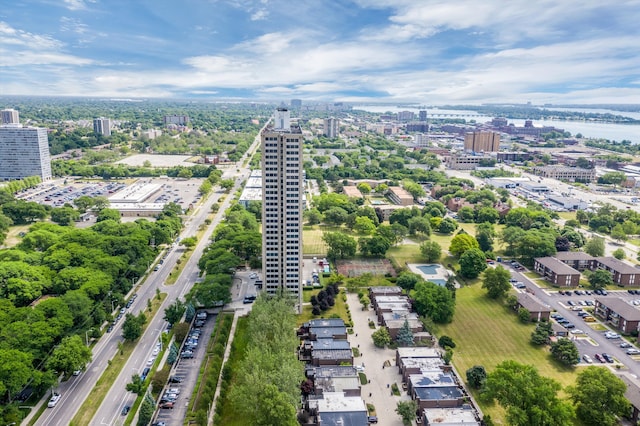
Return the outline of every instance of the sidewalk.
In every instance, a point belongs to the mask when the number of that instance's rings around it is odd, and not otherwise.
[[[364,401],[375,406],[377,416],[379,420],[379,424],[391,426],[402,426],[401,418],[395,411],[398,401],[411,399],[401,388],[402,379],[395,364],[395,350],[376,348],[371,337],[372,333],[378,329],[374,311],[369,308],[364,312],[356,294],[347,294],[347,300],[354,324],[354,334],[348,335],[348,339],[352,347],[359,348],[361,356],[354,358],[354,365],[364,365],[366,375],[370,383],[362,386],[361,394]],[[401,390],[401,397],[391,395],[391,386],[395,382]],[[373,319],[376,324],[376,329],[369,328],[368,323],[369,319]],[[391,366],[382,367],[386,360]]]

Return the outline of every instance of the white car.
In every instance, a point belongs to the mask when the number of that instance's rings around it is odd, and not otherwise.
[[[591,357],[589,355],[585,354],[584,356],[583,354],[583,359],[586,363],[590,364],[594,362],[593,361]]]
[[[57,393],[54,393],[52,397],[50,399],[47,405],[48,408],[52,408],[55,407],[61,397],[61,395]]]
[[[575,334],[584,334],[584,331],[583,331],[579,329],[574,329],[570,331],[570,333]]]
[[[640,354],[640,350],[635,348],[630,348],[625,352],[629,355],[636,355]]]
[[[608,331],[608,332],[605,333],[605,337],[608,339],[615,339],[620,338],[620,335],[617,333]]]

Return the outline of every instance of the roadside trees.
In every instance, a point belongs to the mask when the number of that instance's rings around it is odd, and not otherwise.
[[[391,343],[391,338],[388,331],[385,327],[380,327],[379,329],[372,333],[372,338],[375,346],[378,347],[383,348]]]
[[[587,241],[584,247],[585,252],[595,257],[599,257],[604,255],[605,247],[605,243],[603,238],[599,237],[594,237]]]
[[[488,268],[484,273],[484,279],[481,287],[487,289],[487,294],[490,298],[495,299],[501,298],[508,292],[511,287],[509,282],[510,276],[510,272],[500,265],[495,268]]]
[[[580,360],[580,355],[578,350],[574,342],[566,338],[562,338],[552,343],[551,348],[551,353],[555,359],[556,359],[561,363],[568,366],[572,366],[577,364]]]

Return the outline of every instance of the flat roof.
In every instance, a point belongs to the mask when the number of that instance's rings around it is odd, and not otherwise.
[[[385,320],[384,322],[386,327],[390,329],[399,329],[403,327],[406,319],[396,319],[394,320]],[[422,322],[416,318],[407,318],[406,320],[408,323],[410,328],[422,328],[423,326]]]
[[[635,274],[640,273],[640,270],[626,263],[612,257],[596,257],[595,260],[600,263],[613,270],[621,274]]]
[[[411,312],[408,310],[401,310],[403,311],[398,311],[386,312],[382,314],[382,318],[386,321],[400,320],[404,321],[404,319],[410,320],[415,319],[419,319],[418,313]]]
[[[559,275],[580,275],[580,272],[578,271],[554,257],[544,257],[540,258],[535,258],[535,261]]]
[[[352,353],[351,349],[345,350],[347,349],[338,350],[316,349],[312,349],[312,358],[320,360],[344,360],[352,358]]]
[[[162,185],[154,183],[136,183],[117,192],[109,197],[110,202],[117,203],[137,203],[141,202],[162,188]]]
[[[366,407],[364,402],[361,397],[351,396],[345,396],[343,392],[325,392],[321,399],[317,399],[318,409],[319,412],[344,412],[361,411],[366,413]]]
[[[462,391],[459,387],[455,386],[444,386],[442,387],[428,387],[414,388],[414,391],[417,397],[418,398],[423,401],[452,400],[459,399],[463,397]]]
[[[369,287],[369,291],[371,294],[382,295],[392,294],[391,295],[397,294],[401,294],[402,292],[402,288],[398,286],[375,286],[373,287]]]
[[[404,295],[374,295],[374,300],[375,298],[376,303],[380,304],[381,303],[401,303],[408,302],[408,297]]]
[[[448,426],[480,426],[481,424],[477,419],[474,411],[471,406],[468,405],[456,408],[432,408],[423,410],[423,415],[427,420],[429,425]]]
[[[310,333],[315,335],[318,339],[328,338],[332,338],[337,335],[346,335],[347,331],[345,326],[340,327],[310,327],[309,329]]]
[[[434,370],[430,371],[425,371],[420,374],[411,374],[408,379],[411,383],[413,388],[432,387],[437,387],[457,385],[455,378],[452,373],[446,373],[441,370]]]
[[[344,327],[345,325],[344,321],[339,318],[331,318],[327,319],[313,319],[304,324],[305,327]]]
[[[603,297],[599,297],[595,299],[597,303],[601,304],[622,317],[628,321],[640,321],[640,310],[637,309],[632,305],[620,298],[615,297],[611,298]]]
[[[346,349],[351,351],[351,347],[348,341],[344,340],[335,340],[331,338],[322,338],[315,341],[310,341],[312,347],[314,351],[317,350],[342,350]]]
[[[319,366],[317,367],[311,367],[307,368],[307,371],[313,371],[316,378],[323,377],[323,378],[336,377],[358,377],[358,373],[355,367],[351,366]]]
[[[401,358],[440,358],[440,353],[437,349],[425,347],[403,347],[401,348],[397,348],[396,351],[397,355]]]
[[[431,357],[433,358],[401,358],[400,361],[402,365],[406,368],[415,369],[419,369],[423,372],[440,370],[444,363],[441,358]]]

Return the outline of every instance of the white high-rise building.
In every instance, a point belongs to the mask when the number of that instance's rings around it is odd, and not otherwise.
[[[0,124],[18,124],[20,123],[19,118],[19,111],[12,109],[5,109],[0,111]]]
[[[0,180],[11,180],[20,179],[32,176],[40,176],[43,182],[52,178],[50,153],[48,143],[47,129],[43,128],[29,127],[24,127],[19,124],[0,125]]]
[[[302,220],[304,188],[303,183],[303,136],[299,126],[291,125],[289,111],[285,108],[278,108],[274,117],[274,125],[265,128],[261,135],[262,149],[262,213],[263,233],[262,237],[264,290],[270,294],[286,293],[298,299],[298,310],[301,306],[302,260]]]
[[[111,120],[107,118],[101,118],[97,118],[93,120],[93,126],[95,134],[100,134],[104,136],[111,136]]]
[[[324,120],[324,135],[329,138],[334,138],[338,137],[339,131],[339,120],[333,117],[325,119]]]

